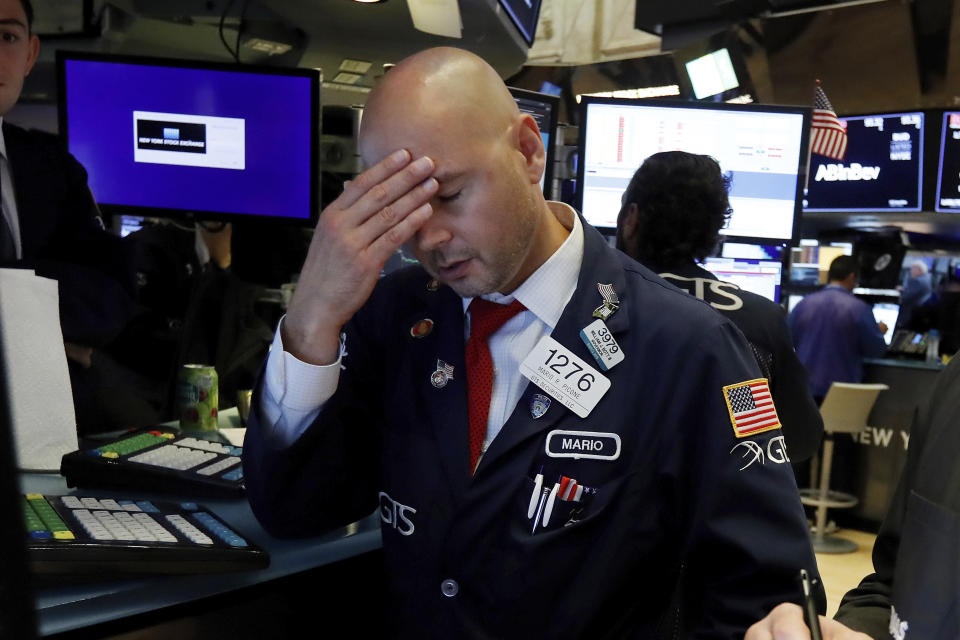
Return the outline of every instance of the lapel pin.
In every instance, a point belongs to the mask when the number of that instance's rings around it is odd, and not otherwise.
[[[426,286],[427,291],[432,292],[437,291],[439,287],[439,283],[437,279],[431,279]]]
[[[430,318],[424,318],[412,326],[409,332],[412,337],[417,338],[421,338],[425,337],[431,333],[435,323]]]
[[[619,309],[620,302],[612,284],[606,284],[598,283],[597,287],[603,299],[603,303],[593,311],[592,316],[605,321]]]
[[[531,397],[530,404],[530,411],[532,418],[537,419],[543,416],[548,410],[551,404],[551,398],[543,394],[537,393]]]
[[[438,389],[445,387],[449,380],[453,380],[453,373],[454,369],[453,365],[448,364],[441,360],[437,360],[437,369],[431,374],[430,379],[432,385]]]

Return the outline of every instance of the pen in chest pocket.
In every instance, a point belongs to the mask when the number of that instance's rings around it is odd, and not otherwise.
[[[586,488],[571,477],[562,476],[550,487],[544,486],[542,473],[538,473],[534,482],[534,486],[528,506],[527,517],[534,522],[530,534],[534,534],[539,523],[545,528],[549,526],[557,499],[568,502],[580,502]]]

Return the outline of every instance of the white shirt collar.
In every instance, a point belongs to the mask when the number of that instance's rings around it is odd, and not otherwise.
[[[517,299],[540,320],[552,329],[556,327],[565,307],[575,292],[583,258],[584,246],[584,233],[579,217],[571,206],[561,202],[548,201],[547,205],[558,220],[570,232],[567,238],[553,254],[510,295],[496,293],[480,296],[485,299],[502,304],[507,304]],[[463,298],[463,308],[465,313],[473,298]]]
[[[5,139],[2,128],[3,122],[3,118],[4,117],[0,116],[0,154],[6,159],[7,155],[5,143]]]

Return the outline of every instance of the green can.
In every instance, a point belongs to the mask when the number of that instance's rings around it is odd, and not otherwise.
[[[178,379],[178,401],[180,417],[180,426],[182,430],[203,431],[212,431],[218,429],[218,378],[214,367],[197,364],[185,364],[181,370]]]

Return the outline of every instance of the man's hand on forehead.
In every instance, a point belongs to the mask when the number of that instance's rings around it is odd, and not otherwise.
[[[407,150],[401,149],[392,153],[345,185],[344,192],[322,212],[294,295],[288,310],[282,331],[285,350],[304,361],[316,364],[330,364],[337,359],[340,329],[368,299],[388,258],[414,235],[433,213],[429,202],[437,192],[438,182],[432,175],[436,166],[429,157],[413,158]]]

